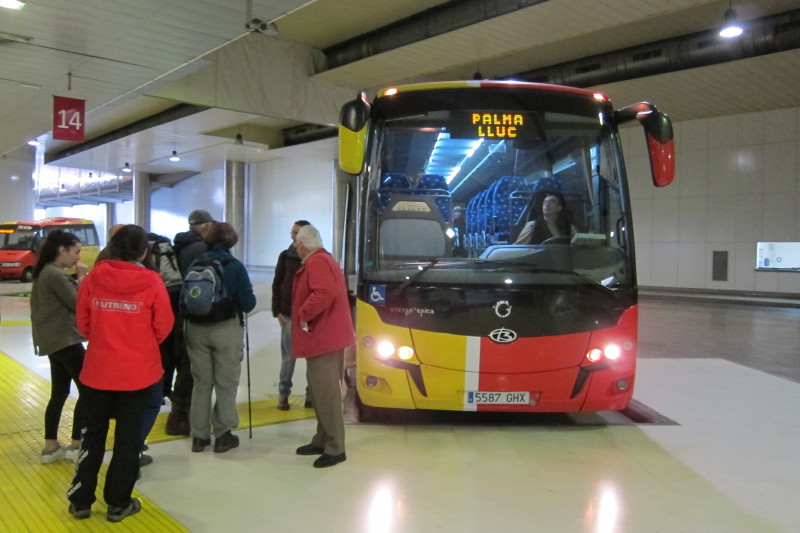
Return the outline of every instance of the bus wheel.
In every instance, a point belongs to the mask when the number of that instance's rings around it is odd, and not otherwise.
[[[361,400],[357,392],[356,391],[355,398],[355,407],[358,414],[358,421],[361,423],[367,423],[375,421],[376,417],[375,408],[365,405]]]
[[[23,272],[22,276],[20,280],[21,283],[31,283],[33,280],[33,270],[31,267],[27,267]]]

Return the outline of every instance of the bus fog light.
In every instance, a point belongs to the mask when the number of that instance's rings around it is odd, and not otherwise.
[[[621,350],[619,346],[615,344],[610,344],[605,347],[604,352],[605,357],[611,360],[615,360],[619,358],[621,354]]]
[[[375,387],[378,383],[378,378],[374,376],[367,376],[365,380],[365,384],[370,388]]]
[[[393,344],[387,341],[381,341],[377,346],[377,350],[378,354],[381,358],[386,359],[390,358],[395,352],[395,348]]]
[[[596,349],[592,349],[587,352],[586,357],[589,361],[594,363],[599,362],[602,358],[602,352],[600,349],[594,348]]]
[[[619,391],[626,391],[630,388],[630,383],[628,379],[622,378],[624,379],[621,379],[617,380],[616,385]]]
[[[411,359],[414,355],[414,349],[408,346],[402,346],[398,348],[397,353],[398,357],[402,360],[407,360]]]

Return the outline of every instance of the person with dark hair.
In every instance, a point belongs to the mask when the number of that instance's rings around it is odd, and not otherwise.
[[[177,300],[173,299],[173,310],[178,318],[173,334],[174,369],[175,375],[170,398],[171,410],[167,418],[165,432],[169,435],[182,435],[189,436],[191,432],[189,420],[193,387],[193,381],[184,333],[184,326]],[[176,234],[173,240],[173,249],[176,255],[181,276],[185,277],[192,262],[203,255],[208,250],[204,239],[215,221],[208,211],[201,209],[195,209],[188,216],[189,231]]]
[[[320,455],[312,465],[317,468],[331,467],[346,460],[341,384],[344,368],[344,350],[356,343],[345,276],[334,258],[323,248],[318,230],[310,225],[300,228],[295,242],[302,264],[295,275],[292,299],[292,353],[294,357],[306,359],[308,379],[314,395],[314,404],[317,420],[317,428],[311,442],[296,449],[297,455]]]
[[[45,412],[44,431],[45,444],[41,454],[41,463],[48,464],[63,458],[77,461],[80,446],[84,403],[81,399],[81,385],[79,377],[83,364],[85,351],[82,343],[84,339],[77,329],[75,315],[78,285],[88,273],[88,267],[80,261],[81,243],[77,236],[58,228],[49,232],[39,251],[33,273],[34,281],[30,298],[32,337],[36,353],[49,358],[51,378],[51,395]],[[70,447],[60,446],[57,433],[63,407],[70,392],[70,381],[74,381],[79,391],[79,397],[74,413]],[[76,279],[69,275],[64,269],[75,267],[77,274]]]
[[[89,518],[94,500],[98,473],[103,460],[110,418],[116,418],[113,453],[106,476],[104,499],[108,505],[107,520],[115,523],[141,510],[141,502],[131,496],[140,468],[139,454],[143,446],[143,426],[148,402],[161,391],[163,373],[159,345],[169,333],[173,325],[173,316],[167,292],[159,274],[143,266],[147,253],[147,233],[138,225],[126,225],[116,232],[109,242],[110,259],[97,264],[80,285],[77,304],[77,328],[89,341],[80,378],[84,387],[86,424],[80,456],[74,478],[66,496],[70,501],[69,512],[78,519]]]
[[[202,256],[203,260],[220,262],[222,269],[222,281],[230,300],[225,307],[226,311],[203,317],[187,316],[186,341],[194,384],[191,400],[190,420],[193,452],[202,452],[210,444],[212,429],[215,437],[214,452],[223,453],[239,446],[239,438],[231,432],[239,423],[236,402],[243,356],[244,316],[255,308],[256,298],[247,271],[242,263],[233,257],[230,250],[238,241],[238,235],[230,224],[223,222],[213,222],[205,240],[209,250]],[[212,410],[212,393],[217,396]]]
[[[298,254],[294,243],[296,235],[301,227],[311,224],[305,220],[299,220],[293,223],[290,233],[291,243],[288,248],[280,253],[276,264],[272,287],[272,314],[278,320],[281,330],[280,344],[282,360],[279,375],[279,397],[277,409],[282,410],[289,410],[290,406],[288,401],[292,387],[292,379],[296,361],[291,354],[291,310],[293,278],[301,263],[301,259]],[[305,407],[308,408],[312,407],[312,396],[310,386],[306,386]]]
[[[553,237],[570,237],[574,235],[576,230],[572,224],[570,214],[566,207],[564,196],[559,192],[547,192],[541,203],[541,208],[537,205],[532,205],[529,215],[529,221],[523,228],[514,244],[539,244]]]

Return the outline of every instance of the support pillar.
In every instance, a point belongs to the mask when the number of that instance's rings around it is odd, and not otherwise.
[[[134,172],[133,177],[134,224],[141,226],[146,232],[150,232],[150,210],[151,206],[150,191],[150,185],[151,179],[149,173],[141,172]]]
[[[245,222],[245,195],[247,166],[245,162],[227,160],[225,164],[224,187],[225,202],[224,213],[224,220],[232,225],[238,235],[238,243],[231,251],[234,256],[246,264],[245,247],[246,238],[244,220]]]

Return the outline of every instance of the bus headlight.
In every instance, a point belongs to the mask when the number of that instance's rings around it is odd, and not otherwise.
[[[414,349],[408,346],[400,346],[397,351],[397,356],[402,360],[406,361],[411,359],[414,355]]]
[[[380,357],[384,359],[390,358],[395,352],[395,348],[393,344],[387,341],[381,341],[377,346],[377,352]]]
[[[599,362],[602,358],[602,352],[600,349],[594,348],[596,349],[592,349],[587,352],[586,357],[590,362],[595,363]]]
[[[604,352],[605,357],[610,360],[615,360],[619,358],[621,354],[621,350],[619,346],[615,344],[610,344],[605,347]]]

